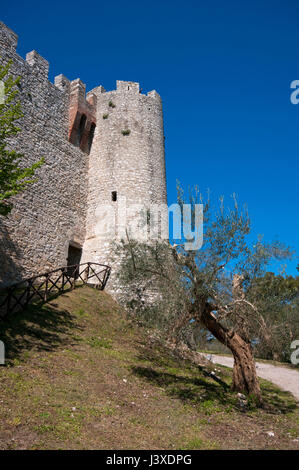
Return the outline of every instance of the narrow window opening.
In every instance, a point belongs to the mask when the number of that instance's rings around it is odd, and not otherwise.
[[[113,202],[116,202],[117,200],[117,192],[116,191],[112,191],[111,196]]]
[[[90,129],[88,140],[88,153],[90,153],[91,148],[94,136],[96,125],[93,123],[92,122]]]
[[[79,127],[77,137],[77,146],[80,146],[82,139],[85,127],[86,121],[86,115],[83,114],[80,119]]]

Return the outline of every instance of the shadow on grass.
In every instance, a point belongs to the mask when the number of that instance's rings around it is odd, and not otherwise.
[[[295,401],[291,393],[283,390],[279,389],[270,383],[267,383],[263,381],[261,385],[262,395],[264,400],[265,406],[266,411],[273,414],[280,413],[284,414],[289,413],[295,410],[298,406]]]
[[[222,379],[216,380],[205,367],[193,364],[189,361],[176,359],[174,364],[173,358],[169,357],[162,348],[158,348],[145,349],[138,355],[138,360],[145,360],[149,363],[148,366],[136,366],[132,367],[132,372],[136,375],[146,380],[150,383],[163,388],[169,396],[180,399],[184,403],[199,407],[209,414],[219,411],[245,411],[240,406],[236,392],[232,391],[230,386],[231,380],[231,370],[225,370]],[[264,402],[263,412],[274,414],[284,414],[292,412],[296,409],[296,403],[292,396],[287,392],[281,390],[267,382],[262,382],[262,391]],[[254,401],[249,398],[248,403],[247,411],[257,411]]]
[[[199,377],[193,377],[156,370],[150,367],[133,367],[132,369],[133,373],[140,377],[144,378],[151,383],[164,389],[169,396],[181,399],[183,402],[198,405],[202,405],[209,402],[212,406],[212,402],[216,405],[218,404],[236,406],[236,400],[221,386],[210,382],[200,377],[201,372],[199,371]]]
[[[79,328],[75,321],[75,317],[66,310],[59,309],[56,303],[55,304],[55,297],[51,299],[51,303],[32,305],[25,310],[12,315],[5,320],[0,322],[0,340],[5,344],[5,361],[6,365],[10,365],[14,359],[20,358],[24,352],[32,350],[39,351],[51,351],[62,345],[64,346],[74,344],[72,337],[71,331]]]

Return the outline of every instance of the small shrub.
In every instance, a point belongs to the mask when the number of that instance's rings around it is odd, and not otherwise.
[[[112,340],[107,340],[96,337],[92,337],[88,339],[87,342],[91,347],[97,348],[101,348],[110,349],[112,348],[111,341]]]
[[[84,309],[82,308],[77,309],[75,312],[74,312],[76,316],[80,316],[81,317],[86,315]]]
[[[253,410],[257,410],[255,409],[259,408],[259,403],[257,399],[253,394],[249,394],[247,398],[248,405],[248,409]]]
[[[104,405],[101,410],[106,416],[110,416],[114,414],[115,413],[115,409],[114,408],[109,406],[110,405]]]
[[[128,129],[126,130],[122,130],[122,135],[126,136],[129,135],[131,131]]]
[[[108,113],[104,114],[103,115],[103,119],[107,119],[109,115]]]
[[[114,108],[117,106],[111,101],[109,101],[108,105],[109,103],[109,107]]]
[[[183,445],[183,450],[195,450],[202,449],[202,448],[204,444],[202,439],[196,437],[192,439],[185,443],[184,447]]]

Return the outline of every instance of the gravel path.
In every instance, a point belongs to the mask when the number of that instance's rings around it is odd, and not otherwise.
[[[257,372],[258,376],[262,378],[272,382],[281,388],[292,393],[297,400],[299,400],[299,371],[293,370],[286,367],[276,366],[271,364],[256,362]],[[224,356],[212,355],[206,355],[206,357],[214,363],[222,365],[229,367],[233,367],[233,358]]]

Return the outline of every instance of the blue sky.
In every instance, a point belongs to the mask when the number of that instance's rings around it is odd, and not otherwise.
[[[189,1],[125,1],[104,2],[91,0],[85,3],[76,1],[16,1],[1,6],[1,19],[19,35],[18,53],[24,57],[28,51],[35,49],[50,62],[50,79],[61,73],[72,79],[79,77],[86,83],[88,90],[101,84],[108,90],[114,89],[116,79],[138,81],[145,92],[155,88],[163,98],[165,124],[167,181],[169,203],[175,202],[177,178],[185,186],[198,184],[203,192],[209,188],[215,200],[222,194],[228,202],[232,193],[236,193],[240,202],[247,204],[252,220],[253,235],[264,234],[266,240],[279,239],[299,251],[298,234],[299,107],[290,103],[290,82],[299,78],[299,5],[296,0],[246,1],[219,0]],[[295,275],[298,259],[288,263],[288,272]]]

